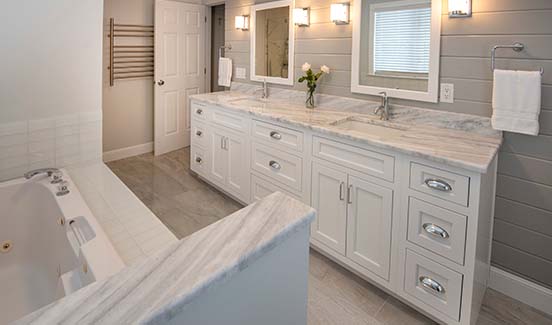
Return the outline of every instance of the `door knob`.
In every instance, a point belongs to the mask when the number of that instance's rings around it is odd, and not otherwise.
[[[164,80],[160,80],[156,83],[160,86],[163,86],[165,84]]]

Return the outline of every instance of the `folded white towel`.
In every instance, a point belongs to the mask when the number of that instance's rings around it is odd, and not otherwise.
[[[232,68],[232,61],[231,59],[223,57],[219,59],[218,80],[218,85],[222,86],[229,87],[231,86]]]
[[[494,73],[493,96],[492,104],[493,110],[492,121],[492,125],[494,129],[533,135],[537,135],[539,131],[539,117],[541,105],[541,76],[539,71],[519,71],[501,70],[495,69]]]

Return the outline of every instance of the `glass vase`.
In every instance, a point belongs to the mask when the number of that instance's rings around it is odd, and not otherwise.
[[[310,109],[314,109],[315,107],[315,100],[314,91],[307,91],[307,98],[305,104],[306,108]]]

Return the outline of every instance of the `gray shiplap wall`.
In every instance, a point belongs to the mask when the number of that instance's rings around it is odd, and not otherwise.
[[[537,137],[506,133],[504,145],[500,154],[492,261],[495,265],[552,288],[552,201],[552,0],[473,0],[473,17],[465,19],[449,19],[447,15],[447,1],[443,0],[440,81],[455,84],[455,100],[454,104],[409,102],[413,105],[449,111],[487,116],[491,116],[492,80],[489,56],[490,48],[496,44],[509,44],[518,41],[526,44],[527,50],[519,54],[509,50],[498,51],[497,65],[502,68],[519,69],[545,69],[542,90],[541,134]],[[371,97],[350,93],[352,25],[337,26],[329,22],[329,7],[332,0],[295,0],[296,7],[311,7],[311,27],[296,28],[296,46],[295,57],[296,77],[300,74],[300,65],[307,60],[316,67],[325,64],[332,68],[332,75],[326,76],[319,89],[323,93],[362,98]],[[231,43],[233,48],[226,56],[233,58],[235,66],[245,67],[249,72],[249,33],[233,29],[234,16],[249,13],[253,0],[226,0],[226,42]],[[295,88],[303,89],[304,85],[296,83]]]

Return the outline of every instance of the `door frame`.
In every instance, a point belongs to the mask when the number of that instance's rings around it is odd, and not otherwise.
[[[217,0],[213,1],[205,0],[209,3],[203,3],[206,7],[206,37],[205,50],[211,57],[212,51],[211,41],[212,37],[212,30],[211,26],[212,22],[212,7],[220,5],[225,5],[225,18],[226,16],[226,2]],[[208,92],[212,92],[211,85],[211,81],[212,67],[210,59],[208,64],[206,66],[207,68],[205,82],[206,82],[205,86],[206,91],[208,88]]]

